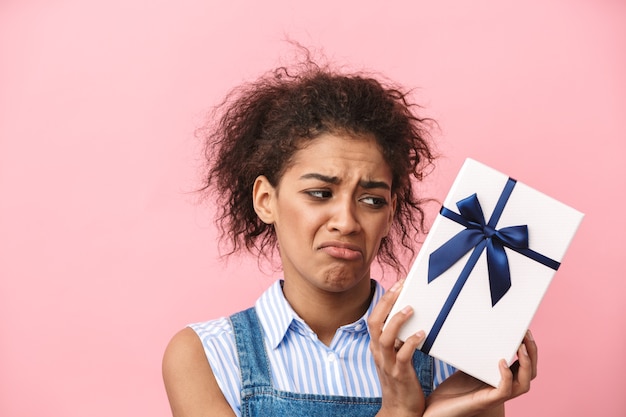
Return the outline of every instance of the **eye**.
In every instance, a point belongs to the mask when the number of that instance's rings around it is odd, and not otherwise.
[[[315,199],[327,199],[331,197],[332,197],[332,193],[330,191],[326,190],[306,190],[305,193],[306,194],[311,197]]]
[[[374,208],[381,208],[387,205],[387,201],[386,199],[382,197],[371,196],[367,196],[360,199],[361,202]]]

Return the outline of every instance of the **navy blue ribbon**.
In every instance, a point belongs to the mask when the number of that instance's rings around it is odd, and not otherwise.
[[[498,303],[511,287],[511,281],[508,260],[504,247],[514,250],[552,269],[558,270],[560,263],[529,249],[529,237],[527,225],[513,226],[496,229],[497,224],[516,183],[514,179],[509,178],[492,214],[488,222],[486,222],[478,197],[474,194],[457,202],[459,214],[442,206],[440,214],[447,218],[460,224],[466,228],[454,236],[431,254],[429,260],[428,279],[429,283],[436,279],[469,252],[473,251],[470,256],[439,314],[421,349],[425,354],[429,352],[451,309],[484,249],[486,248],[488,270],[492,307]]]

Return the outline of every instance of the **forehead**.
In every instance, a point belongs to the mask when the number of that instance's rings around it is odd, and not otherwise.
[[[284,173],[300,173],[311,170],[325,174],[343,177],[350,177],[357,176],[363,178],[391,179],[391,169],[385,160],[377,142],[372,135],[334,134],[324,134],[306,142],[292,157],[290,165]]]

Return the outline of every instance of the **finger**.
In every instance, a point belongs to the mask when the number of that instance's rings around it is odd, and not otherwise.
[[[513,372],[508,366],[506,360],[501,359],[499,363],[499,369],[501,377],[500,383],[497,388],[500,397],[506,399],[510,398],[511,394],[513,390]]]
[[[425,333],[422,329],[413,335],[407,338],[404,343],[401,347],[397,352],[396,358],[397,362],[404,363],[412,363],[413,356],[419,344],[423,342],[425,338]]]
[[[526,347],[529,357],[531,361],[531,379],[534,379],[537,375],[538,353],[538,348],[530,330],[528,330],[524,338],[523,343]]]
[[[412,307],[406,306],[387,320],[387,324],[385,328],[382,332],[379,337],[379,343],[385,348],[394,348],[398,337],[399,331],[403,324],[410,318],[413,313]]]
[[[530,382],[532,378],[532,365],[530,357],[525,344],[521,343],[518,353],[519,368],[517,374],[516,389],[515,396],[530,391]]]
[[[375,337],[381,333],[384,324],[391,310],[393,305],[396,300],[405,280],[400,280],[395,283],[381,298],[373,310],[368,320],[368,326],[372,335]]]

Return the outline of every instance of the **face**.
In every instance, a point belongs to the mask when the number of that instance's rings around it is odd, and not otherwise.
[[[265,177],[259,177],[255,183],[254,192],[255,208],[261,219],[275,228],[286,282],[325,291],[339,292],[351,289],[360,283],[369,286],[370,265],[377,253],[382,239],[389,232],[395,207],[395,197],[391,194],[392,174],[373,137],[325,134],[313,140],[305,147],[296,152],[291,165],[284,173],[277,186],[273,187]]]

